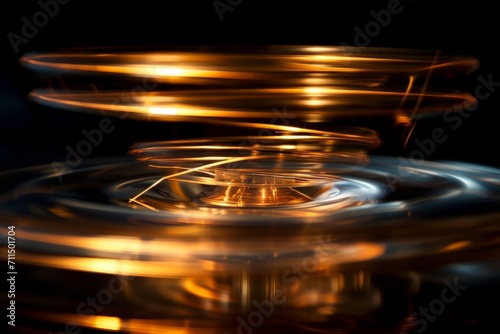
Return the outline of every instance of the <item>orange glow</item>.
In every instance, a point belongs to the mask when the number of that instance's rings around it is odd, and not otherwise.
[[[103,316],[95,316],[94,319],[94,324],[93,328],[111,331],[117,331],[121,329],[121,322],[120,318],[115,317]]]
[[[442,252],[448,252],[458,250],[466,247],[472,244],[471,243],[470,241],[458,241],[456,242],[450,243],[450,244],[444,247],[439,251]]]

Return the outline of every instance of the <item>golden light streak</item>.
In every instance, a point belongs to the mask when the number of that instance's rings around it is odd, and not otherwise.
[[[75,218],[75,214],[71,212],[66,208],[62,206],[57,206],[59,207],[52,207],[48,208],[49,211],[55,215],[60,217],[69,218]]]
[[[155,107],[154,107],[150,107],[149,109],[149,113],[153,115],[177,115],[177,113],[178,113],[176,108]]]
[[[196,249],[195,243],[185,243],[179,242],[175,247],[158,249],[158,257],[148,260],[123,259],[61,255],[47,255],[27,253],[20,253],[18,258],[20,263],[60,269],[115,275],[124,275],[136,277],[152,277],[165,278],[206,277],[218,272],[227,273],[233,271],[237,272],[241,271],[241,266],[201,259],[200,254]],[[384,254],[386,248],[381,244],[361,242],[339,245],[338,251],[322,259],[320,268],[373,259]],[[179,256],[168,253],[176,247],[181,247],[186,256]],[[212,244],[206,244],[205,255],[217,248]],[[295,259],[291,259],[287,262],[280,263],[283,266],[289,266],[294,264]]]
[[[439,51],[437,51],[434,57],[432,66],[429,69],[423,86],[421,90],[421,95],[418,99],[412,112],[411,111],[410,119],[415,119],[415,116],[419,111],[420,104],[422,103],[422,97],[428,87],[430,79],[432,75],[434,69],[433,65],[434,66],[438,60],[439,56]],[[405,150],[409,141],[410,137],[414,130],[416,125],[417,120],[414,120],[413,124],[412,124],[410,129],[407,134],[406,139],[403,146],[403,150]]]
[[[163,177],[129,200],[129,202],[133,202],[143,206],[143,203],[137,200],[140,197],[162,182],[169,179],[186,174],[193,173],[191,172],[210,168],[233,163],[241,161],[251,160],[264,159],[269,158],[264,156],[255,156],[251,157],[245,156],[247,157],[237,157],[228,159],[197,167],[177,173],[173,174]]]
[[[439,252],[446,252],[458,250],[466,247],[470,245],[471,245],[471,241],[467,241],[467,240],[465,241],[459,241],[451,243],[448,245],[439,250],[441,251]]]
[[[99,72],[142,76],[147,75],[158,78],[217,78],[246,79],[263,78],[274,72],[298,72],[302,71],[345,72],[374,73],[388,71],[403,73],[419,71],[427,71],[431,68],[438,70],[446,70],[452,68],[466,70],[477,68],[477,60],[465,57],[440,58],[438,62],[432,62],[429,53],[413,50],[378,49],[372,48],[360,53],[357,48],[335,47],[304,47],[282,46],[269,48],[261,53],[242,50],[237,53],[200,52],[195,50],[187,52],[113,53],[104,54],[72,53],[30,54],[25,56],[20,60],[26,66],[37,69],[50,69],[62,71],[87,72]],[[381,54],[392,54],[393,56],[381,56]]]
[[[212,265],[206,261],[197,261],[193,263],[174,259],[168,261],[168,267],[165,261],[122,260],[116,259],[92,258],[65,256],[56,256],[31,254],[23,256],[22,263],[37,265],[47,267],[95,273],[123,275],[142,277],[181,278],[186,276],[201,277],[205,276]]]
[[[104,316],[97,316],[93,318],[94,320],[94,324],[93,328],[111,331],[117,331],[121,329],[121,322],[120,318],[116,317]]]
[[[186,279],[183,283],[183,288],[197,296],[203,298],[215,300],[218,300],[220,296],[219,293],[222,293],[222,291],[218,293],[215,292],[215,290],[211,290],[198,284],[196,284],[194,280],[190,279]]]
[[[123,320],[117,317],[97,315],[89,317],[84,317],[80,315],[68,313],[61,313],[37,311],[29,311],[29,315],[35,319],[63,324],[75,324],[78,326],[97,330],[118,331],[136,334],[162,334],[166,333],[171,334],[215,334],[220,331],[220,328],[214,328],[212,322],[202,321],[169,320],[159,319],[147,319],[133,318]],[[82,333],[85,332],[82,328],[75,328],[81,330]]]
[[[293,118],[307,120],[308,113],[313,113],[321,119],[327,120],[340,117],[398,115],[412,116],[418,108],[419,113],[434,113],[445,110],[455,104],[471,104],[476,101],[469,94],[463,93],[412,93],[406,92],[334,88],[326,87],[306,87],[300,88],[237,90],[238,89],[198,92],[155,92],[137,93],[130,100],[122,101],[122,93],[107,93],[69,92],[39,89],[32,92],[29,96],[40,103],[55,107],[97,112],[126,113],[137,118],[148,119],[152,117],[159,120],[187,120],[196,121],[200,120],[223,123],[224,121],[236,119],[270,119],[278,117],[270,108],[264,106],[271,98],[273,105],[288,105],[289,109],[302,110],[293,114]],[[414,107],[406,109],[400,106],[402,102],[414,103]],[[240,125],[252,126],[250,121],[244,122],[236,120]],[[426,105],[421,106],[424,100]]]
[[[188,71],[180,68],[164,67],[163,67],[158,66],[154,68],[154,72],[158,74],[158,75],[167,76],[181,76],[186,75]]]
[[[43,234],[27,231],[23,232],[23,239],[33,241],[40,242],[69,247],[79,248],[87,252],[99,252],[121,254],[126,258],[141,255],[150,255],[154,257],[164,257],[189,258],[194,254],[209,254],[217,245],[217,243],[209,242],[197,242],[190,244],[180,240],[161,239],[144,241],[139,237],[132,237],[108,235],[104,236],[92,236],[64,235],[48,233]],[[101,270],[97,266],[101,265],[107,268],[116,268],[118,262],[112,261],[102,261],[95,264],[96,271]]]
[[[413,86],[415,81],[415,77],[410,75],[408,84],[404,95],[399,106],[399,109],[402,110],[403,106],[406,101],[409,94]],[[396,124],[410,125],[411,123],[411,119],[408,114],[401,112],[396,115]]]

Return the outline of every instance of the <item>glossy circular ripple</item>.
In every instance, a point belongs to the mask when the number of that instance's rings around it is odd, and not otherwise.
[[[31,242],[26,247],[34,250],[48,244],[61,246],[65,242],[46,238],[47,234],[61,233],[61,228],[68,236],[83,235],[103,241],[124,236],[115,246],[125,244],[130,236],[139,241],[177,242],[181,250],[167,255],[170,259],[180,254],[190,261],[206,260],[236,264],[250,260],[260,263],[274,257],[278,252],[284,264],[311,251],[317,243],[318,236],[334,235],[336,240],[350,250],[331,260],[338,264],[360,260],[352,252],[373,254],[372,259],[416,257],[436,252],[474,247],[499,218],[500,171],[487,167],[457,163],[424,163],[412,165],[412,162],[388,157],[372,157],[369,164],[342,168],[324,163],[316,174],[309,174],[307,199],[290,203],[273,202],[262,205],[242,206],[222,201],[229,189],[214,181],[213,185],[200,184],[187,177],[177,181],[165,180],[142,197],[141,201],[150,205],[155,211],[134,203],[129,203],[129,199],[161,177],[155,171],[142,164],[125,158],[120,161],[95,160],[89,166],[56,174],[50,165],[11,172],[2,176],[3,193],[10,191],[10,196],[4,196],[0,205],[2,213],[32,231]],[[101,245],[73,244],[64,244],[78,254],[89,252],[120,258],[131,254],[140,255],[140,249],[123,250]],[[280,195],[295,196],[295,189],[290,190],[285,184],[270,184]],[[166,249],[154,246],[142,258],[152,259],[156,256],[166,256]],[[225,247],[213,248],[215,243],[222,241]],[[240,241],[245,239],[252,240],[252,247]],[[199,269],[186,267],[186,274]],[[206,243],[200,242],[200,235],[204,235]],[[297,252],[297,244],[304,248]],[[199,245],[191,248],[184,245]]]

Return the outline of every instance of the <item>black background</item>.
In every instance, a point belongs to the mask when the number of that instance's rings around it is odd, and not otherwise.
[[[17,54],[6,36],[10,31],[21,35],[22,17],[26,16],[30,21],[40,7],[37,1],[6,2],[1,11],[2,56],[0,78],[0,170],[65,159],[67,145],[74,146],[82,137],[81,130],[97,127],[100,117],[55,110],[37,105],[26,98],[32,89],[46,85],[37,76],[21,67],[18,60],[24,53],[34,51],[55,51],[72,47],[117,46],[146,46],[151,48],[182,44],[284,44],[337,45],[343,42],[354,45],[355,26],[364,30],[365,24],[373,19],[369,11],[386,9],[389,1],[268,1],[244,0],[231,12],[226,12],[221,23],[211,0],[185,1],[93,1],[71,0],[68,4],[60,5],[59,11],[28,43],[20,45]],[[439,1],[401,0],[402,12],[392,16],[391,23],[370,41],[369,47],[389,47],[440,50],[452,54],[476,56],[481,62],[481,69],[470,77],[472,90],[477,83],[477,75],[493,75],[493,80],[500,81],[500,68],[498,64],[498,23],[500,18],[495,6],[491,2],[469,1]],[[456,130],[449,132],[448,140],[438,146],[435,153],[427,159],[466,161],[498,166],[497,152],[498,134],[496,119],[499,107],[497,93],[487,100]],[[158,139],[187,138],[203,134],[203,126],[192,124],[163,124],[124,121],[111,135],[105,137],[104,142],[92,152],[92,157],[124,154],[131,144],[141,140]],[[430,138],[430,130],[445,123],[439,117],[431,124],[421,123],[417,127],[413,138]]]

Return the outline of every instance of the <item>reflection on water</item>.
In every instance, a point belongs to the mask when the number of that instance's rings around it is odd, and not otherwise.
[[[333,163],[323,162],[319,179],[284,179],[258,174],[240,179],[254,185],[283,188],[295,184],[313,188],[305,202],[257,206],[222,205],[219,201],[226,181],[235,179],[231,171],[193,175],[165,182],[144,195],[142,200],[159,208],[155,211],[128,201],[136,193],[159,178],[157,172],[136,161],[95,160],[91,165],[66,173],[62,184],[49,165],[2,174],[2,225],[16,225],[19,264],[34,285],[31,289],[20,289],[18,298],[26,304],[20,312],[28,330],[31,324],[62,331],[66,322],[73,322],[86,329],[149,333],[220,333],[222,328],[231,333],[250,328],[267,334],[283,328],[289,332],[348,333],[365,326],[383,325],[391,333],[408,327],[408,316],[417,305],[411,305],[426,284],[456,278],[465,284],[479,284],[470,269],[481,258],[485,282],[498,276],[498,239],[495,226],[499,218],[500,171],[482,166],[453,163],[401,164],[397,158],[373,157],[370,162],[344,169]],[[95,317],[72,311],[89,297],[111,287],[120,292],[98,295],[102,302],[112,299]],[[60,281],[57,287],[59,297],[51,298],[52,292],[38,287]],[[388,182],[403,175],[405,180],[394,187]],[[117,277],[127,284],[120,291]],[[245,182],[225,186],[247,187]],[[303,170],[304,174],[315,175],[313,171]]]

